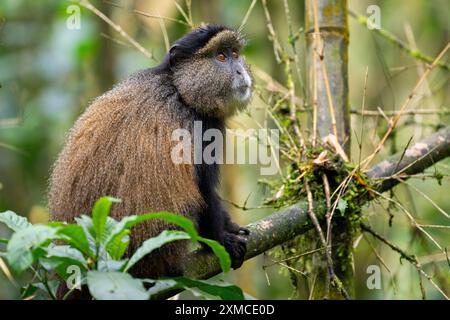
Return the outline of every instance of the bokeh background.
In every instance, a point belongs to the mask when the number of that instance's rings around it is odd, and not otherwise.
[[[0,212],[8,209],[28,217],[34,224],[47,221],[46,190],[51,167],[63,145],[65,134],[90,101],[136,70],[156,66],[167,50],[162,27],[166,29],[169,44],[183,35],[189,28],[174,21],[151,18],[135,13],[133,9],[178,20],[184,19],[173,1],[137,0],[91,1],[94,5],[154,55],[154,59],[148,59],[97,16],[81,7],[81,28],[73,31],[67,27],[68,7],[75,2],[50,0],[1,0],[0,8]],[[361,110],[366,67],[368,71],[366,110],[396,110],[410,93],[425,66],[349,17],[350,40],[348,65],[351,109]],[[371,1],[349,0],[349,10],[365,16],[368,5],[375,4],[381,8],[381,27],[388,30],[409,45],[432,57],[436,56],[450,40],[450,3],[446,0]],[[417,271],[405,262],[401,262],[397,254],[379,244],[373,243],[389,269],[383,267],[365,240],[356,243],[355,259],[357,298],[370,299],[408,299],[421,297]],[[395,137],[379,155],[379,160],[393,152],[401,151],[412,136],[414,141],[428,135],[441,126],[449,124],[449,71],[436,70],[429,78],[412,108],[445,111],[439,114],[407,116],[403,118]],[[373,219],[374,226],[393,242],[422,258],[426,268],[446,293],[450,294],[450,266],[442,255],[438,254],[430,242],[418,237],[402,213],[389,207],[387,203],[379,202],[364,209]],[[287,273],[276,265],[264,268],[271,261],[269,257],[261,256],[245,263],[243,268],[228,275],[229,280],[239,285],[249,294],[259,299],[289,299],[292,289]],[[250,42],[244,53],[251,65],[256,66],[281,83],[285,82],[283,70],[276,62],[268,35],[262,4],[258,0],[243,29]],[[266,194],[258,183],[259,171],[256,166],[226,165],[223,170],[222,197],[238,204],[246,202],[248,207],[258,207]],[[239,28],[252,0],[192,0],[192,10],[194,23],[213,22]],[[438,172],[444,176],[440,184],[434,179],[413,179],[409,182],[420,190],[445,212],[450,212],[450,162],[447,160],[429,169],[430,174]],[[423,222],[431,224],[449,225],[429,199],[408,186],[397,187],[394,196]],[[365,133],[362,155],[367,156],[375,147],[386,127],[383,117],[367,117],[361,123],[361,117],[355,114],[351,116],[353,131],[359,133],[362,125]],[[248,112],[230,120],[230,127],[250,129],[264,122],[264,103],[256,96]],[[269,0],[268,4],[277,35],[284,46],[288,47],[288,29],[282,0]],[[302,33],[304,9],[304,1],[288,0],[295,30],[300,30],[300,38],[296,43],[302,72],[305,51]],[[243,210],[228,206],[236,221],[245,224],[256,220],[270,213],[271,209]],[[369,290],[366,285],[368,265],[380,265],[383,275],[382,290]],[[0,271],[0,299],[17,298],[17,290]],[[450,230],[444,228],[430,230],[443,247],[450,245]],[[423,281],[428,298],[442,298],[428,283]],[[356,140],[353,136],[352,151],[354,159],[359,152]],[[395,216],[392,228],[388,226],[389,212]],[[0,225],[0,238],[7,237],[7,230]],[[443,61],[449,61],[448,54]]]

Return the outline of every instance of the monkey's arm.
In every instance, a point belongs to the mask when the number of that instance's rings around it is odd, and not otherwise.
[[[222,214],[225,218],[225,230],[230,233],[238,235],[247,235],[250,233],[249,229],[231,221],[230,215],[228,213],[225,209],[222,209]]]
[[[214,188],[209,188],[203,192],[207,206],[205,212],[203,212],[199,221],[199,229],[202,236],[215,240],[222,244],[230,255],[232,262],[232,267],[237,268],[242,265],[246,251],[246,238],[242,235],[249,235],[248,229],[241,227],[237,224],[232,222],[228,213],[222,206],[219,198]]]

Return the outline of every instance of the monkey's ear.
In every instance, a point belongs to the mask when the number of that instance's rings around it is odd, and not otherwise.
[[[169,63],[170,67],[173,67],[175,64],[178,58],[179,49],[179,45],[175,44],[169,50]]]

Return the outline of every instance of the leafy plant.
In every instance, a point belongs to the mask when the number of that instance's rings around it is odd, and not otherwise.
[[[6,244],[6,252],[0,252],[0,257],[6,257],[9,266],[15,275],[29,270],[33,275],[33,280],[21,290],[22,298],[32,298],[38,290],[44,290],[51,298],[56,299],[55,291],[61,281],[64,281],[70,290],[66,296],[86,284],[94,299],[149,299],[167,289],[186,289],[205,298],[244,299],[243,290],[231,284],[195,280],[182,277],[159,279],[134,279],[127,271],[146,255],[168,243],[180,240],[190,240],[194,243],[201,242],[209,246],[219,259],[223,272],[230,271],[231,260],[224,247],[215,241],[199,236],[191,220],[169,212],[160,212],[129,216],[117,221],[109,216],[111,206],[121,200],[109,197],[101,197],[95,204],[92,211],[92,217],[85,215],[78,217],[75,224],[53,222],[46,225],[32,225],[27,219],[9,211],[0,213],[0,221],[14,231],[10,239],[1,239],[0,243]],[[148,239],[129,257],[124,257],[129,244],[131,228],[137,224],[152,219],[161,219],[177,226],[181,230],[166,230],[154,237]],[[51,280],[56,273],[58,281]],[[147,290],[145,284],[153,284]]]

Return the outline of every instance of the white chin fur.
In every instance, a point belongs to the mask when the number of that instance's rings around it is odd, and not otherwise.
[[[236,100],[242,103],[245,103],[249,101],[251,97],[252,92],[251,88],[252,84],[252,82],[251,78],[247,72],[244,72],[243,77],[244,82],[247,87],[244,89],[240,88],[236,88],[237,86],[241,84],[242,83],[236,83],[236,86],[234,90],[234,96]]]
[[[240,100],[243,101],[248,101],[250,99],[251,95],[251,91],[250,87],[248,87],[244,90],[246,91],[242,94],[241,92],[241,95]]]

